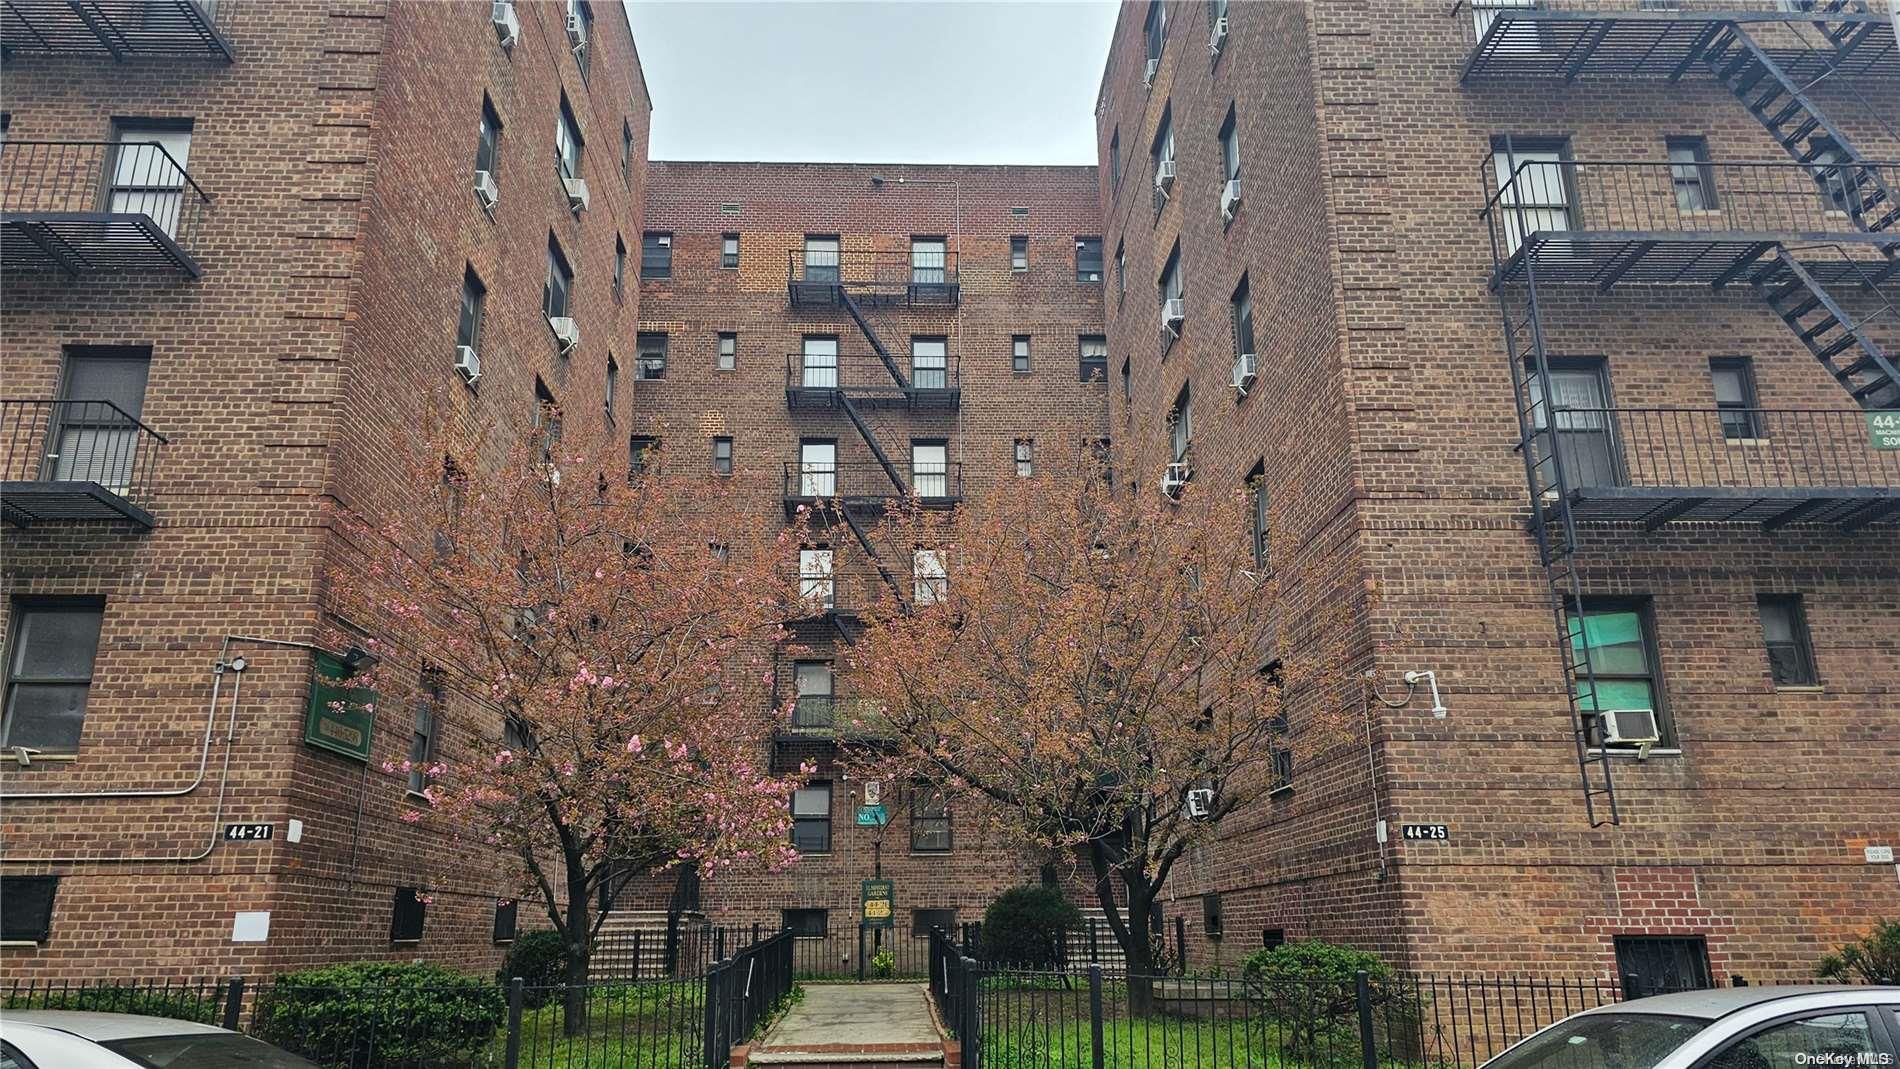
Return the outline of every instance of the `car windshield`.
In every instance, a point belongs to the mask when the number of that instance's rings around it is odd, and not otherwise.
[[[1650,1069],[1708,1025],[1707,1021],[1683,1017],[1636,1013],[1584,1014],[1565,1020],[1486,1064],[1485,1069]]]
[[[190,1034],[144,1037],[105,1042],[103,1046],[148,1069],[318,1069],[312,1063],[247,1036],[225,1033]]]

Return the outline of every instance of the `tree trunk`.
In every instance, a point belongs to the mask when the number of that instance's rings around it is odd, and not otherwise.
[[[1124,951],[1127,962],[1129,1011],[1132,1017],[1147,1017],[1154,1013],[1154,997],[1153,978],[1156,972],[1152,940],[1152,894],[1143,894],[1137,897],[1137,889],[1130,882],[1128,938]]]
[[[570,865],[569,893],[565,937],[565,974],[563,1032],[568,1037],[581,1035],[586,1030],[588,1011],[588,985],[593,937],[589,903],[589,888],[584,878],[573,879],[577,866]]]

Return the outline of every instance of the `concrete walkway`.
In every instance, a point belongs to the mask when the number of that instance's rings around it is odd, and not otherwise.
[[[754,1064],[904,1063],[935,1062],[941,1058],[942,1043],[927,1002],[927,993],[922,983],[805,984],[803,999],[754,1046],[748,1060]]]

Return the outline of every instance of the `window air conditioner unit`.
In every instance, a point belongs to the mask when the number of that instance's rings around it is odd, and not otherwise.
[[[518,39],[520,31],[520,23],[512,0],[494,0],[491,11],[491,21],[501,47],[505,52],[511,50]]]
[[[454,368],[468,384],[473,385],[480,378],[481,364],[478,353],[473,347],[462,345],[457,347]]]
[[[1157,161],[1154,180],[1156,187],[1165,193],[1171,190],[1175,177],[1175,161],[1171,159]]]
[[[486,170],[476,170],[474,177],[474,190],[485,211],[492,211],[497,205],[499,196],[498,185],[492,173]]]
[[[572,46],[577,49],[585,45],[586,41],[586,28],[584,19],[578,11],[567,14],[565,26],[566,34]]]
[[[1169,298],[1163,302],[1163,310],[1162,317],[1164,327],[1173,332],[1185,319],[1184,302],[1183,298]]]
[[[1244,397],[1256,380],[1256,358],[1254,353],[1242,353],[1236,359],[1233,369],[1232,386]]]
[[[587,210],[590,202],[588,187],[584,179],[576,178],[563,178],[563,183],[570,209],[576,212]]]
[[[1191,467],[1186,461],[1168,463],[1161,481],[1162,494],[1170,498],[1178,498],[1191,478]]]
[[[1214,20],[1211,30],[1209,42],[1209,50],[1211,55],[1218,56],[1228,32],[1228,18],[1224,16]]]
[[[1144,86],[1152,88],[1154,82],[1158,72],[1159,59],[1149,59],[1146,63],[1143,78],[1143,82]]]
[[[549,317],[548,322],[554,334],[561,345],[561,351],[564,356],[579,344],[580,334],[576,320],[570,317],[562,316],[560,317]]]
[[[1183,814],[1191,820],[1206,819],[1211,815],[1216,795],[1212,788],[1191,788],[1186,793]]]
[[[1241,186],[1240,179],[1236,178],[1228,180],[1224,185],[1221,197],[1221,210],[1224,220],[1231,222],[1241,202]]]
[[[1645,749],[1660,742],[1660,729],[1655,712],[1651,709],[1604,710],[1599,717],[1602,744],[1606,746],[1635,746]]]

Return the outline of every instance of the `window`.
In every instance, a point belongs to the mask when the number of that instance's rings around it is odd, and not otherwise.
[[[1177,463],[1185,463],[1189,458],[1192,442],[1192,407],[1190,387],[1184,384],[1172,405],[1168,418],[1172,460]]]
[[[911,281],[913,285],[931,285],[945,283],[947,276],[947,250],[945,238],[937,237],[913,237],[911,243]]]
[[[659,448],[659,439],[653,437],[636,435],[629,438],[629,475],[636,475],[644,471],[653,459]]]
[[[622,301],[624,292],[624,286],[627,257],[627,249],[622,238],[616,234],[614,260],[612,280],[612,291],[616,302]]]
[[[515,899],[500,900],[495,904],[492,931],[492,942],[496,944],[512,943],[516,938],[518,922],[518,903]]]
[[[604,408],[606,417],[610,422],[615,420],[619,370],[618,364],[610,352],[606,359],[604,397]]]
[[[50,935],[50,923],[59,880],[56,875],[0,876],[0,942],[45,943]]]
[[[1126,261],[1125,242],[1118,242],[1115,259],[1116,265],[1117,287],[1117,296],[1119,301],[1125,298],[1127,288],[1126,283]]]
[[[721,256],[721,269],[735,269],[739,268],[740,246],[740,237],[738,233],[729,232],[722,235]]]
[[[1270,519],[1269,498],[1262,460],[1248,474],[1246,483],[1251,502],[1251,542],[1255,567],[1264,572],[1270,571]]]
[[[1711,987],[1711,973],[1705,941],[1701,936],[1653,936],[1619,935],[1613,937],[1613,948],[1625,998],[1666,992],[1701,989]]]
[[[795,937],[804,938],[825,938],[828,933],[828,911],[824,909],[801,908],[782,910],[782,927],[793,932]]]
[[[1802,597],[1798,594],[1766,594],[1758,596],[1758,609],[1773,680],[1776,686],[1813,686],[1819,681],[1813,657],[1811,638],[1805,615]]]
[[[138,425],[149,372],[150,350],[142,347],[68,346],[65,350],[56,425],[48,436],[43,478],[60,481],[92,482],[121,495],[130,489],[136,466]]]
[[[1164,166],[1171,168],[1175,159],[1175,153],[1171,122],[1171,108],[1165,108],[1161,118],[1155,138],[1151,146],[1151,153],[1156,175],[1154,191],[1154,205],[1157,215],[1168,198],[1168,193],[1162,182],[1161,176]]]
[[[419,684],[419,692],[414,714],[412,741],[409,753],[410,766],[408,788],[413,793],[421,793],[429,784],[428,769],[434,758],[438,733],[438,717],[445,704],[445,676],[439,668],[423,668]]]
[[[641,278],[646,279],[666,279],[671,277],[672,261],[672,233],[648,232],[642,235]]]
[[[1180,322],[1167,319],[1170,313],[1170,302],[1184,300],[1183,282],[1179,264],[1180,255],[1178,241],[1170,253],[1158,282],[1158,292],[1167,329],[1167,340],[1164,344],[1171,345],[1173,338],[1179,335]],[[1176,307],[1184,311],[1184,304]]]
[[[1760,414],[1751,361],[1745,357],[1711,358],[1710,371],[1714,395],[1725,439],[1761,439]]]
[[[398,887],[393,895],[392,918],[389,938],[391,942],[419,942],[424,932],[426,905],[415,887]]]
[[[1774,1024],[1724,1048],[1708,1064],[1709,1069],[1791,1069],[1798,1066],[1874,1066],[1890,1063],[1892,1058],[1878,1047],[1866,1012],[1857,1010],[1835,1010]]]
[[[930,931],[937,929],[954,936],[957,932],[957,911],[953,908],[916,908],[912,914],[912,936],[920,938],[927,937]]]
[[[593,17],[590,6],[586,0],[567,0],[567,34],[570,46],[584,80],[590,69],[589,59]]]
[[[1108,350],[1106,337],[1101,335],[1086,335],[1078,337],[1079,364],[1079,380],[1083,382],[1106,382]]]
[[[1021,478],[1027,478],[1034,475],[1034,440],[1030,438],[1017,438],[1014,443],[1014,458],[1016,474]]]
[[[1235,106],[1231,103],[1218,134],[1221,151],[1223,183],[1238,181],[1241,176],[1240,155]]]
[[[924,548],[914,550],[913,561],[914,598],[917,605],[939,604],[947,599],[948,585],[946,551]]]
[[[1031,370],[1030,355],[1030,335],[1013,335],[1012,340],[1012,370],[1016,373],[1027,373]]]
[[[1011,267],[1013,271],[1020,272],[1027,271],[1029,265],[1028,252],[1028,237],[1019,235],[1010,238]]]
[[[912,385],[917,389],[941,390],[948,388],[947,369],[947,338],[942,336],[914,336],[911,340],[911,371]]]
[[[537,375],[534,382],[534,396],[533,425],[536,431],[543,432],[543,462],[552,462],[554,450],[561,436],[561,420],[558,402],[543,380]]]
[[[1286,943],[1286,934],[1284,928],[1268,928],[1262,930],[1261,941],[1262,949],[1273,950]]]
[[[1144,24],[1145,55],[1150,62],[1158,62],[1163,50],[1166,36],[1166,7],[1163,0],[1152,0]]]
[[[114,214],[145,215],[168,235],[176,236],[186,186],[191,122],[147,120],[117,125],[109,191],[109,211]]]
[[[633,130],[628,122],[623,120],[620,166],[624,185],[630,186],[635,146]]]
[[[1533,444],[1535,461],[1543,478],[1555,482],[1555,462],[1561,463],[1568,486],[1615,486],[1622,482],[1620,449],[1612,433],[1607,362],[1599,358],[1551,358],[1546,405],[1545,377],[1527,366],[1532,422],[1537,435]]]
[[[737,332],[720,332],[717,341],[716,370],[727,371],[735,370],[736,362]]]
[[[567,316],[569,309],[569,296],[573,281],[572,271],[554,236],[550,234],[548,246],[548,267],[543,304],[544,315],[550,319]]]
[[[1132,401],[1132,370],[1130,357],[1125,357],[1120,369],[1121,388],[1125,404]]]
[[[1235,357],[1256,353],[1249,280],[1244,273],[1231,299],[1232,325]]]
[[[1076,279],[1078,283],[1100,283],[1104,271],[1102,239],[1098,237],[1078,237],[1076,241]]]
[[[911,792],[910,805],[911,851],[922,853],[943,853],[952,850],[950,802],[947,795],[939,789],[920,785]]]
[[[911,473],[913,490],[919,498],[945,498],[949,496],[947,451],[947,440],[914,440],[911,446]]]
[[[833,665],[828,661],[798,661],[794,667],[795,701],[792,714],[793,727],[819,728],[833,726]]]
[[[9,750],[20,747],[47,753],[72,754],[78,750],[98,650],[104,602],[58,602],[21,599],[13,602],[6,684],[4,738],[0,745]]]
[[[1863,176],[1851,167],[1852,158],[1844,148],[1824,139],[1814,145],[1819,151],[1810,168],[1819,179],[1825,209],[1830,211],[1849,212],[1864,206],[1855,180]]]
[[[840,251],[838,238],[834,235],[806,235],[804,242],[804,282],[835,283],[840,280]]]
[[[669,351],[669,336],[663,333],[637,333],[637,379],[650,381],[663,379],[666,373]]]
[[[1586,599],[1579,622],[1574,608],[1566,610],[1566,623],[1572,646],[1573,659],[1581,666],[1581,657],[1587,651],[1595,681],[1595,695],[1581,693],[1581,680],[1573,680],[1573,691],[1578,691],[1578,705],[1588,724],[1593,725],[1597,711],[1650,709],[1655,712],[1664,746],[1675,746],[1673,727],[1666,715],[1656,665],[1655,644],[1646,603]]]
[[[835,335],[807,335],[802,340],[802,387],[814,389],[832,389],[838,387],[838,341]]]
[[[1496,199],[1505,251],[1514,254],[1527,236],[1540,232],[1573,230],[1568,166],[1569,148],[1567,139],[1535,138],[1512,139],[1492,138],[1494,174],[1500,192]]]
[[[831,848],[831,800],[832,786],[829,781],[817,781],[795,790],[792,801],[793,826],[790,837],[794,848],[802,853],[828,853]]]
[[[1111,192],[1118,191],[1121,180],[1121,147],[1118,126],[1112,133],[1109,148],[1109,165],[1111,184]]]
[[[1201,895],[1203,918],[1203,933],[1208,939],[1217,941],[1222,938],[1224,929],[1224,919],[1221,896],[1218,892]]]
[[[499,142],[502,125],[489,97],[484,93],[475,162],[475,170],[485,172],[498,181],[498,164]]]
[[[837,470],[836,455],[836,442],[832,439],[807,439],[800,442],[800,497],[830,497],[835,495]]]
[[[1668,158],[1671,165],[1671,179],[1678,207],[1681,211],[1709,211],[1717,209],[1714,175],[1710,162],[1706,138],[1697,136],[1668,138],[1666,142]]]
[[[564,92],[560,98],[557,122],[556,150],[557,170],[561,177],[569,179],[582,178],[581,169],[584,145],[579,126]]]
[[[730,476],[733,472],[733,458],[732,454],[733,440],[730,436],[715,436],[712,442],[712,463],[714,474],[722,476]]]

